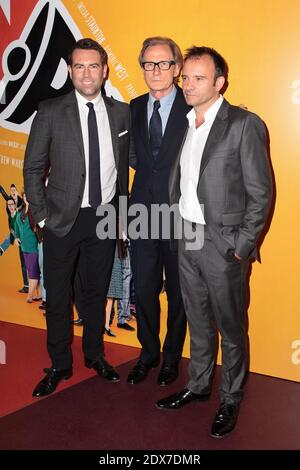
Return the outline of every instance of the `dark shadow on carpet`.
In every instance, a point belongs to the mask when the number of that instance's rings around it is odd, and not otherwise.
[[[135,386],[126,383],[126,377],[135,360],[118,367],[121,374],[121,382],[113,385],[95,376],[1,419],[0,424],[0,449],[63,449],[67,450],[80,449],[114,450],[119,449],[167,449],[171,450],[186,449],[230,450],[259,449],[299,449],[300,395],[300,384],[255,374],[249,376],[236,430],[225,439],[217,441],[209,437],[210,428],[218,405],[217,388],[221,371],[217,369],[211,401],[204,403],[192,403],[179,410],[173,411],[162,411],[155,408],[155,401],[184,387],[187,381],[187,360],[182,360],[180,379],[169,387],[159,387],[156,383],[158,369],[152,371],[145,382]]]

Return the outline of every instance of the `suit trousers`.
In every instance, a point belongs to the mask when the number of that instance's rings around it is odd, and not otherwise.
[[[106,297],[112,269],[115,247],[115,240],[108,239],[100,240],[96,234],[96,226],[99,220],[94,209],[90,208],[81,209],[70,232],[65,237],[58,237],[45,227],[44,232],[44,275],[47,294],[46,312],[47,328],[47,348],[52,361],[52,367],[59,369],[65,369],[70,367],[72,363],[71,341],[72,337],[71,322],[71,311],[72,289],[76,267],[80,256],[80,270],[84,270],[82,277],[85,281],[81,304],[83,308],[83,330],[82,347],[85,357],[90,360],[96,360],[103,352],[103,342],[102,338]]]
[[[184,239],[179,241],[179,270],[181,289],[189,327],[191,341],[189,371],[190,379],[187,386],[193,393],[210,393],[218,347],[218,331],[221,336],[222,366],[222,372],[220,388],[220,400],[234,403],[239,402],[243,396],[242,386],[248,367],[248,347],[246,301],[246,282],[249,263],[245,261],[240,262],[234,258],[229,261],[222,257],[211,240],[204,239],[203,248],[195,250],[187,250]]]
[[[140,358],[144,363],[148,364],[159,359],[160,353],[160,302],[159,298],[163,282],[163,270],[165,270],[166,286],[166,291],[168,302],[167,331],[163,346],[163,360],[169,364],[179,362],[181,357],[184,342],[186,334],[186,316],[184,310],[179,284],[177,254],[170,250],[170,240],[137,239],[131,241],[131,249],[133,277],[136,297],[137,323],[137,334],[142,347]]]

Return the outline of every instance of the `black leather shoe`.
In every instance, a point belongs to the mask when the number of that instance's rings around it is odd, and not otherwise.
[[[166,409],[177,409],[182,407],[194,401],[198,401],[203,402],[209,400],[211,394],[196,394],[185,388],[183,390],[176,394],[171,395],[167,397],[156,402],[157,408],[165,410]]]
[[[40,397],[48,395],[54,392],[59,382],[64,379],[67,380],[72,376],[72,368],[61,370],[56,369],[51,367],[52,368],[44,369],[47,374],[38,384],[35,388],[32,394],[33,397]]]
[[[86,367],[91,369],[92,367],[98,374],[98,375],[107,380],[111,382],[119,382],[120,378],[120,377],[116,370],[102,357],[99,358],[99,359],[92,361],[88,359],[85,359],[85,365]]]
[[[170,384],[176,380],[178,376],[178,363],[168,364],[164,362],[163,361],[162,367],[158,376],[157,383],[162,386],[165,386]]]
[[[23,288],[18,290],[19,293],[24,293],[28,294],[29,290],[29,288],[25,286]]]
[[[117,327],[128,331],[135,331],[135,328],[130,325],[129,324],[125,322],[126,323],[117,323]]]
[[[223,402],[220,406],[215,417],[212,427],[210,436],[215,438],[220,439],[232,432],[235,427],[237,420],[239,412],[239,404],[229,403]]]
[[[128,383],[133,384],[137,384],[145,380],[150,370],[151,369],[157,367],[159,364],[159,360],[153,361],[152,363],[148,364],[143,363],[140,359],[129,374],[127,380]]]
[[[78,326],[82,326],[83,324],[83,320],[81,318],[77,318],[79,319],[73,320],[73,325]]]
[[[104,327],[103,332],[105,334],[108,336],[112,337],[116,337],[117,335],[109,328]]]

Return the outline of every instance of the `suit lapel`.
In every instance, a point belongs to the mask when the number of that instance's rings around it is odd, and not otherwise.
[[[176,136],[178,132],[178,128],[182,126],[181,122],[179,120],[179,116],[182,116],[183,111],[183,98],[180,93],[178,89],[169,115],[169,116],[163,137],[162,143],[160,149],[157,159],[161,161],[162,157],[167,154],[167,148],[170,142]],[[186,125],[188,128],[188,120],[184,117],[186,120]]]
[[[187,136],[188,130],[188,125],[184,136],[184,137],[182,141],[180,149],[177,155],[173,165],[171,169],[169,180],[169,186],[170,198],[171,204],[172,204],[179,201],[180,191],[179,184],[180,186],[180,160],[183,147]]]
[[[203,152],[201,163],[200,172],[200,177],[213,154],[213,150],[215,146],[223,137],[224,132],[227,126],[229,104],[224,98],[224,100],[217,114],[208,136]]]
[[[151,160],[153,163],[153,158],[150,146],[149,138],[148,125],[148,121],[147,108],[149,96],[148,92],[147,94],[143,95],[142,99],[137,110],[137,115],[136,115],[139,128],[139,132],[141,137],[141,141],[144,143],[146,151],[148,156]]]
[[[118,134],[118,127],[116,121],[116,115],[114,111],[114,105],[113,100],[110,99],[103,95],[103,99],[106,107],[110,127],[112,142],[113,151],[115,160],[116,167],[118,170],[119,159]]]
[[[84,162],[84,148],[82,135],[80,119],[78,105],[74,90],[69,95],[69,99],[66,104],[66,118],[69,120],[74,138],[77,143],[80,150],[80,154]]]

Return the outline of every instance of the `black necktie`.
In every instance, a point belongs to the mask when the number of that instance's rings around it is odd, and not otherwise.
[[[162,140],[162,123],[160,113],[159,115],[160,102],[159,100],[155,100],[153,104],[153,112],[150,120],[149,127],[149,133],[150,145],[154,159],[156,159],[158,155]]]
[[[101,196],[100,164],[100,156],[99,141],[97,124],[95,111],[94,108],[93,103],[89,102],[87,105],[89,109],[88,120],[89,149],[89,203],[95,210],[100,204],[102,199]]]

